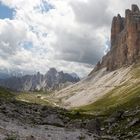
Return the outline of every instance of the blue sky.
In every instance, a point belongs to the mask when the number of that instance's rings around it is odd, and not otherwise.
[[[4,5],[1,3],[0,4],[0,19],[3,19],[7,18],[12,19],[13,18],[14,10],[15,9],[10,9],[9,7]]]

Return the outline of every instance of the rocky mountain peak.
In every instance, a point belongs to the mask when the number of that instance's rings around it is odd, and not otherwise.
[[[62,72],[64,71],[59,72],[54,68],[50,68],[48,72],[44,75],[39,72],[33,75],[27,75],[19,77],[12,77],[4,79],[0,79],[0,85],[7,88],[11,89],[15,91],[41,91],[39,90],[47,91],[58,90],[64,87],[77,82],[81,80],[80,79],[77,75],[77,77],[74,77],[70,74]]]
[[[118,16],[116,16],[113,18],[111,32],[111,47],[113,47],[115,43],[117,36],[124,28],[124,18],[121,17],[119,13]]]
[[[140,11],[138,6],[134,4],[132,6],[132,12],[135,13],[139,13]]]
[[[104,56],[100,62],[98,62],[94,70],[95,71],[96,71],[104,67],[105,67],[110,71],[120,68],[123,66],[128,65],[130,65],[139,61],[140,55],[140,11],[137,5],[133,4],[130,11],[130,9],[127,9],[125,12],[125,17],[121,17],[121,15],[119,14],[113,18],[112,22],[111,33],[111,47],[109,52]]]
[[[54,68],[50,68],[48,72],[46,73],[50,73],[55,74],[57,73],[57,70]]]

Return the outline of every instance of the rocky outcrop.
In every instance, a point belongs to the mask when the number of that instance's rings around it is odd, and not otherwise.
[[[75,83],[79,81],[80,80],[78,76],[76,77],[70,74],[66,73],[62,72],[64,71],[58,72],[55,68],[51,68],[45,75],[38,73],[34,75],[27,75],[20,77],[13,77],[6,79],[1,79],[0,81],[0,85],[7,88],[11,89],[15,91],[41,91],[39,90],[47,91],[58,90],[73,83]]]
[[[140,55],[140,11],[137,5],[132,5],[132,6],[131,10],[127,9],[125,12],[125,17],[121,17],[118,13],[118,16],[114,17],[112,22],[111,33],[111,47],[109,52],[103,57],[101,62],[98,62],[98,63],[95,68],[94,71],[96,71],[104,67],[107,67],[107,70],[111,71],[126,65],[130,65],[138,61],[139,61]]]

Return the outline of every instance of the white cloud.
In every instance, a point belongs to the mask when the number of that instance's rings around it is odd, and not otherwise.
[[[29,1],[21,0],[0,0],[4,4],[16,10],[16,13],[13,20],[8,19],[0,20],[0,67],[8,68],[10,69],[27,71],[31,72],[38,71],[45,72],[51,67],[55,67],[60,70],[63,70],[69,72],[76,72],[82,76],[88,73],[96,63],[103,55],[105,51],[106,45],[109,39],[110,33],[110,29],[111,21],[112,17],[120,11],[121,14],[124,14],[124,9],[129,8],[132,3],[137,3],[139,6],[140,4],[139,0],[130,0],[126,1],[116,0],[118,1],[110,0],[105,1],[103,0],[61,0],[27,0]],[[24,42],[31,42],[32,46],[27,48],[23,46]]]
[[[18,47],[18,43],[24,39],[25,37],[26,39],[26,34],[27,34],[25,25],[24,23],[17,20],[11,20],[8,19],[4,20],[0,20],[0,51],[4,53],[1,53],[1,56],[5,54],[9,54],[5,56],[7,57],[11,57],[9,56],[16,54],[17,51],[20,50],[19,45]]]

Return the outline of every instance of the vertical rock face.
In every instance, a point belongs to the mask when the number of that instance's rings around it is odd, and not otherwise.
[[[137,5],[132,5],[132,6],[131,10],[127,9],[125,12],[125,16],[124,18],[119,15],[118,16],[113,18],[111,30],[111,46],[110,50],[102,59],[102,61],[97,64],[94,70],[94,71],[98,70],[103,67],[107,67],[107,70],[114,70],[121,67],[125,65],[130,65],[134,63],[135,62],[139,61],[140,55],[140,11]]]
[[[113,46],[114,45],[117,38],[117,36],[124,28],[124,18],[122,18],[118,13],[118,16],[113,18],[111,32],[111,46]]]

